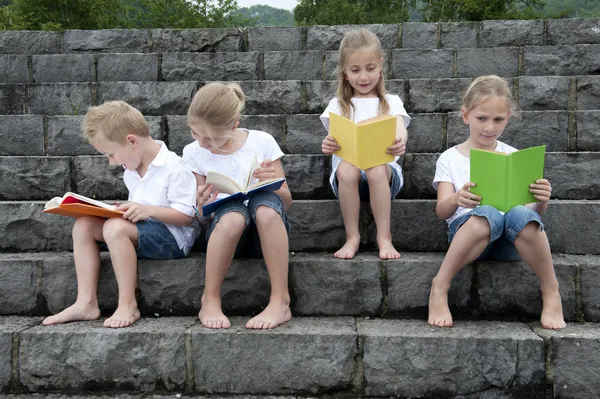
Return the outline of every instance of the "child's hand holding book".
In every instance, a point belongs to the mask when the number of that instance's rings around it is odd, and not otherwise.
[[[550,182],[546,179],[538,179],[534,183],[530,184],[530,191],[534,196],[539,203],[545,204],[549,202],[551,196],[552,188]]]
[[[338,143],[333,136],[329,135],[327,135],[323,141],[322,144],[322,151],[325,155],[329,155],[341,149],[340,145]]]
[[[141,204],[134,202],[128,202],[123,204],[119,204],[117,207],[117,211],[124,212],[123,218],[128,220],[134,223],[145,220],[149,219],[151,217],[150,212],[150,206]]]
[[[252,177],[257,180],[262,181],[275,178],[275,169],[271,160],[265,160],[260,163],[260,167],[252,171]]]
[[[476,183],[470,182],[466,182],[463,186],[459,191],[455,193],[456,205],[460,207],[467,208],[474,208],[480,205],[481,197],[475,194],[470,192],[470,187],[474,187]]]

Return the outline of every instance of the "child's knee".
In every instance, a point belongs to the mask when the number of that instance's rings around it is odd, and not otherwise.
[[[274,209],[268,206],[263,205],[259,205],[256,209],[255,221],[257,225],[265,225],[270,224],[273,222],[277,222],[278,220],[282,220],[278,212]]]
[[[229,212],[221,216],[221,217],[216,224],[214,229],[217,234],[221,235],[225,234],[226,235],[237,236],[242,233],[246,226],[246,220],[245,215],[239,212]]]
[[[358,184],[360,181],[360,169],[351,164],[347,162],[342,162],[338,167],[336,173],[337,178],[339,183],[351,183]]]
[[[488,219],[482,216],[473,215],[465,222],[461,228],[468,230],[470,236],[475,239],[482,239],[490,237],[491,229]]]
[[[529,221],[517,235],[517,238],[520,238],[526,240],[534,239],[536,236],[540,234],[541,230],[540,231],[540,226],[537,222],[533,221]]]
[[[79,237],[90,234],[94,228],[98,223],[98,218],[94,217],[86,217],[77,218],[72,229],[72,234],[74,238]]]
[[[128,236],[128,230],[131,226],[130,227],[131,222],[123,219],[117,218],[111,218],[106,221],[103,226],[102,232],[104,240],[107,242],[115,240],[120,240]]]
[[[390,175],[390,169],[387,164],[383,165],[376,166],[365,171],[368,181],[389,181]]]

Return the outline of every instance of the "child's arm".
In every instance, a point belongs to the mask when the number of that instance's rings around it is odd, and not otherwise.
[[[273,178],[278,178],[282,177],[285,178],[285,174],[280,159],[274,161],[266,160],[261,163],[261,168],[254,170],[253,177],[261,181]],[[287,212],[292,205],[292,197],[286,180],[281,187],[281,188],[274,192],[281,197],[284,207]]]
[[[475,186],[475,184],[471,182],[467,182],[458,192],[456,192],[453,184],[449,182],[439,182],[437,189],[437,198],[436,213],[440,219],[448,219],[454,214],[459,207],[470,208],[474,208],[479,205],[480,197],[469,191],[469,188]]]
[[[543,214],[546,210],[550,199],[552,190],[551,185],[549,181],[545,179],[539,179],[535,183],[530,185],[530,191],[539,202],[525,205],[540,214]]]

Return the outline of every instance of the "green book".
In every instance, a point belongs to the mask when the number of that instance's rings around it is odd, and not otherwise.
[[[525,149],[508,154],[498,152],[474,149],[470,149],[470,181],[477,184],[469,190],[481,197],[480,205],[490,205],[503,212],[507,212],[515,206],[532,203],[537,201],[530,191],[529,185],[539,179],[543,178],[545,150],[545,145]]]

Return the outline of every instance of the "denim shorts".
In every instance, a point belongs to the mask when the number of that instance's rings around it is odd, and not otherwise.
[[[388,166],[391,170],[390,189],[391,200],[394,200],[400,191],[402,187],[403,183],[403,179],[400,172],[395,168]],[[369,188],[368,183],[366,172],[362,169],[360,172],[361,175],[359,185],[359,194],[361,202],[368,202],[370,198]],[[336,174],[333,181],[332,188],[336,198],[339,198],[339,192],[337,174]]]
[[[215,210],[213,218],[208,227],[206,233],[206,241],[208,242],[211,234],[219,221],[224,215],[230,212],[237,212],[243,214],[245,221],[245,228],[236,248],[234,257],[262,257],[262,251],[259,236],[256,225],[256,214],[259,206],[265,206],[275,210],[281,217],[289,237],[290,225],[288,217],[284,210],[283,203],[280,197],[275,193],[266,191],[262,191],[252,194],[249,198],[246,206],[242,199],[229,201],[225,202]]]
[[[473,209],[472,211],[457,218],[450,224],[448,232],[448,241],[451,242],[459,228],[473,215],[484,217],[487,219],[490,226],[490,242],[477,260],[485,260],[490,259],[504,261],[519,261],[520,257],[514,244],[514,240],[526,225],[531,222],[535,222],[539,224],[540,231],[543,231],[544,227],[539,214],[533,210],[525,206],[518,206],[513,208],[508,212],[503,214],[495,208],[488,205],[484,205]]]

